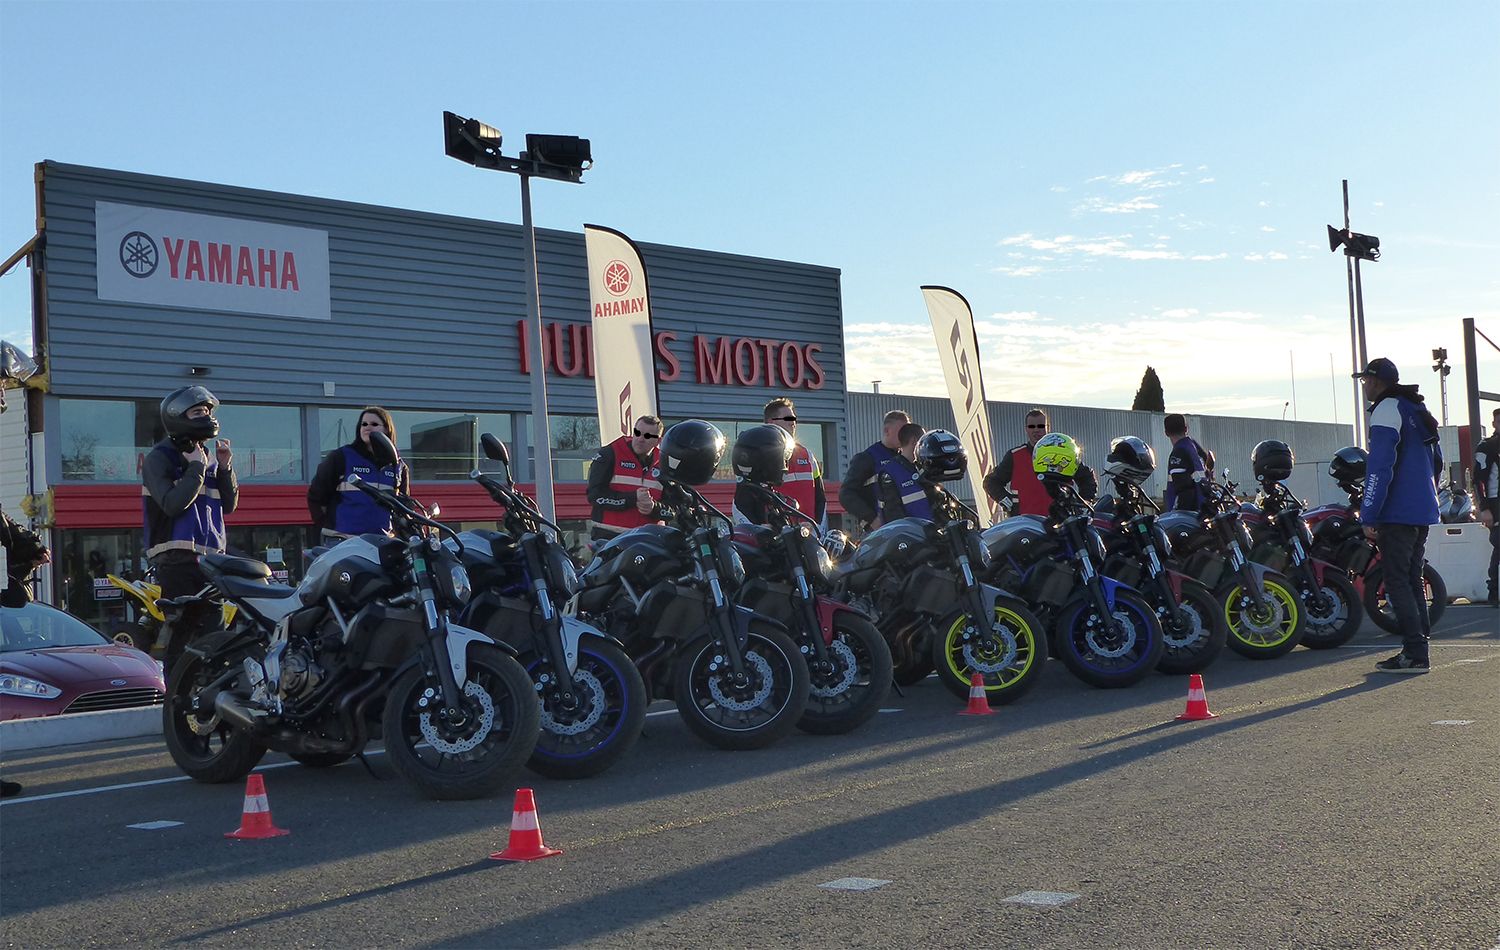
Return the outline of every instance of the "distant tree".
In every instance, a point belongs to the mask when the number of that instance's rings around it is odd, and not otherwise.
[[[1163,387],[1154,367],[1148,365],[1133,401],[1132,410],[1139,410],[1161,412],[1165,412],[1165,403]]]

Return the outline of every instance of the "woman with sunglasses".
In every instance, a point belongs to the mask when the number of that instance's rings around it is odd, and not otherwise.
[[[307,501],[315,529],[319,530],[322,543],[334,543],[347,537],[367,533],[387,533],[391,527],[391,515],[348,482],[349,475],[357,474],[362,480],[406,494],[410,493],[410,472],[403,460],[385,468],[377,465],[370,442],[372,432],[380,432],[396,445],[397,435],[391,414],[381,406],[367,406],[359,413],[354,439],[348,444],[332,450],[319,465],[307,492]]]
[[[632,435],[623,435],[601,448],[590,463],[586,495],[591,505],[590,537],[594,542],[604,542],[627,530],[657,521],[660,484],[656,476],[659,459],[658,446],[663,427],[660,418],[650,414],[635,420]]]

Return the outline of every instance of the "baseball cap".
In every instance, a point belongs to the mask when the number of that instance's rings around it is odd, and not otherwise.
[[[1384,358],[1377,358],[1370,361],[1362,372],[1352,374],[1354,378],[1373,377],[1388,384],[1396,384],[1399,380],[1399,372],[1396,366],[1391,360]]]

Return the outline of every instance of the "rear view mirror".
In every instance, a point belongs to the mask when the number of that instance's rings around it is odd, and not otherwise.
[[[374,458],[379,466],[385,467],[401,461],[398,450],[384,433],[374,430],[370,435],[370,444]]]
[[[508,450],[505,444],[491,433],[483,433],[480,438],[482,450],[488,459],[499,461],[508,468],[510,464],[510,458]]]

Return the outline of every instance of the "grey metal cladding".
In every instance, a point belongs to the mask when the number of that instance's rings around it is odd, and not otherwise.
[[[529,378],[521,373],[517,323],[525,317],[523,229],[508,224],[47,162],[44,175],[48,278],[48,339],[53,391],[62,395],[153,397],[184,382],[188,365],[210,367],[208,383],[222,399],[349,406],[378,402],[395,407],[503,411],[529,406]],[[93,203],[98,200],[265,221],[328,231],[332,319],[328,321],[155,307],[97,299]],[[826,379],[821,389],[791,391],[808,419],[836,423],[845,415],[839,271],[831,268],[654,244],[640,244],[649,275],[655,329],[678,335],[672,348],[682,367],[679,381],[660,385],[664,415],[751,419],[778,387],[696,385],[692,336],[757,337],[817,345]],[[543,320],[586,324],[590,318],[583,234],[538,230],[538,254]],[[595,404],[591,379],[548,374],[549,405],[552,412],[593,413]],[[323,397],[323,382],[335,382],[337,396]]]

